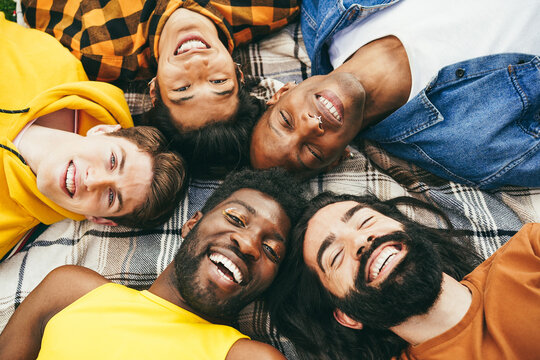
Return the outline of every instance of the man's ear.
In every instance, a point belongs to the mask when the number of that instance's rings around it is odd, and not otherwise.
[[[86,217],[87,219],[97,224],[113,226],[118,226],[118,224],[112,220],[101,217],[87,216]]]
[[[239,79],[240,81],[240,83],[245,84],[245,79],[243,71],[239,68],[241,67],[238,67],[238,71],[240,75]]]
[[[338,323],[342,325],[343,326],[353,329],[360,330],[363,328],[363,324],[353,319],[339,309],[335,309],[333,313],[334,317]]]
[[[271,99],[269,99],[266,103],[268,106],[276,104],[277,102],[281,97],[283,95],[290,90],[291,90],[297,86],[298,85],[294,82],[289,82],[284,85],[273,95]]]
[[[149,88],[149,93],[151,100],[152,106],[155,106],[156,98],[156,90],[157,92],[156,85],[156,77],[155,77],[150,80],[148,84]]]
[[[87,131],[86,136],[89,136],[103,134],[112,132],[117,131],[121,129],[121,125],[118,124],[114,125],[101,124],[93,127]]]
[[[203,213],[199,211],[197,211],[182,227],[181,235],[184,239],[187,235],[201,218],[203,217]]]

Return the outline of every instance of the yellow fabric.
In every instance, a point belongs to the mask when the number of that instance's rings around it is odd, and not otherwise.
[[[65,360],[152,359],[181,359],[185,360],[224,359],[232,345],[239,339],[247,337],[234,328],[223,325],[212,324],[188,311],[169,302],[147,291],[140,292],[118,284],[109,283],[99,287],[80,298],[51,318],[45,328],[38,360]]]
[[[128,107],[121,90],[109,84],[88,81],[80,62],[48,34],[35,30],[23,28],[15,23],[5,20],[4,14],[0,12],[0,110],[0,144],[18,151],[12,142],[27,123],[39,117],[64,108],[79,110],[79,134],[84,135],[89,128],[100,123],[107,124],[119,123],[123,127],[133,126]],[[29,167],[23,164],[17,156],[4,149],[0,149],[0,196],[2,205],[0,209],[0,259],[15,245],[28,230],[40,223],[51,224],[67,217],[76,220],[84,220],[83,216],[65,210],[48,199],[37,189],[35,176]],[[11,114],[4,110],[20,110],[29,108],[28,112]]]
[[[419,345],[411,347],[402,355],[402,359],[452,360],[457,359],[538,359],[540,352],[540,332],[538,331],[540,318],[540,224],[526,224],[516,235],[472,272],[461,282],[470,289],[472,294],[472,304],[463,319],[456,325],[444,333]]]

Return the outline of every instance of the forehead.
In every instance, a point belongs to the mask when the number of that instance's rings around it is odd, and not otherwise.
[[[286,220],[289,224],[289,219],[286,213],[280,204],[274,199],[268,195],[257,190],[247,188],[243,188],[234,192],[226,199],[216,206],[216,208],[221,208],[235,204],[239,207],[243,208],[253,215],[269,220],[276,221],[281,221]]]
[[[354,201],[344,201],[330,204],[318,210],[308,222],[308,224],[305,236],[305,246],[312,242],[317,238],[321,238],[330,231],[334,230],[342,224],[344,224],[344,216],[349,210],[360,204]]]

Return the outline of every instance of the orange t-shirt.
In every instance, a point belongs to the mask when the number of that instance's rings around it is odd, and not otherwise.
[[[540,359],[540,224],[526,224],[515,236],[472,272],[466,276],[461,283],[468,287],[472,293],[472,304],[463,319],[456,325],[444,333],[421,344],[409,347],[406,353],[402,354],[401,359],[452,359],[520,359]]]

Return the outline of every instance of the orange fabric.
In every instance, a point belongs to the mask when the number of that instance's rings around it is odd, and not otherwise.
[[[526,224],[516,235],[476,269],[464,278],[462,283],[471,290],[473,299],[471,306],[462,321],[455,326],[439,336],[421,344],[408,349],[408,353],[402,355],[401,359],[435,359],[439,360],[474,359],[539,359],[540,353],[540,224]]]

